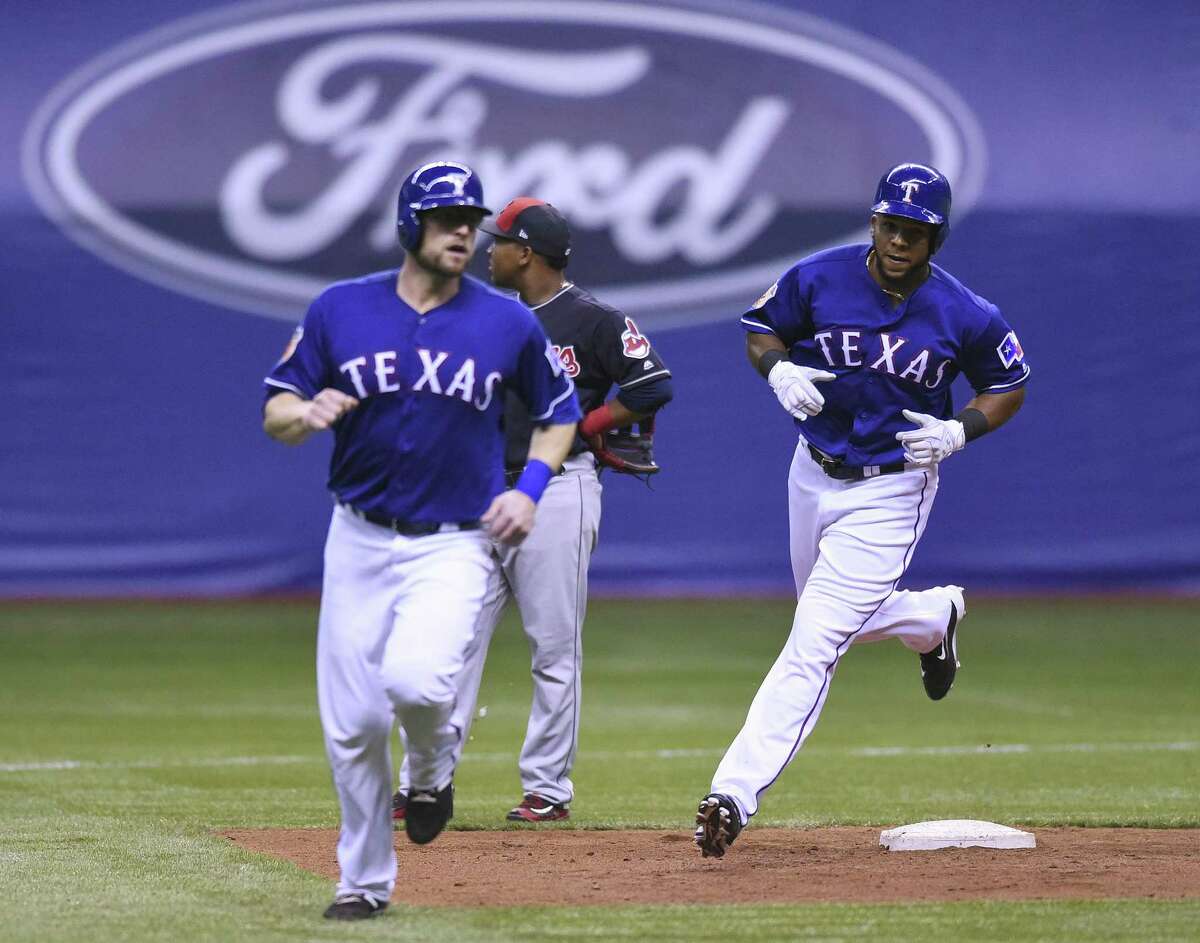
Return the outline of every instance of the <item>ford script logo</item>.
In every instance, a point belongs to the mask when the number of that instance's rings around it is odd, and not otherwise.
[[[524,193],[551,201],[570,218],[575,236],[571,274],[607,300],[658,326],[737,315],[795,259],[822,246],[863,238],[869,197],[883,168],[904,159],[926,160],[947,172],[955,187],[957,218],[970,207],[981,185],[985,153],[976,122],[957,96],[925,68],[894,50],[816,18],[747,3],[664,2],[396,2],[251,5],[185,21],[109,52],[64,81],[38,109],[25,139],[25,176],[40,205],[78,241],[125,269],[180,291],[253,313],[295,320],[325,283],[398,264],[393,196],[405,171],[434,158],[462,160],[478,169],[493,209]]]

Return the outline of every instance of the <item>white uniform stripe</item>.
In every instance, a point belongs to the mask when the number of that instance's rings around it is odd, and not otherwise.
[[[556,407],[567,398],[575,393],[575,388],[573,382],[564,373],[564,377],[567,381],[567,389],[552,401],[546,411],[536,416],[532,417],[534,421],[544,420],[550,417],[554,412]]]
[[[1022,364],[1023,369],[1022,376],[1016,380],[1003,384],[991,385],[980,392],[989,392],[1000,391],[1012,388],[1021,384],[1029,377],[1031,370],[1027,364]]]
[[[753,332],[775,335],[773,330],[761,322],[745,317],[741,317],[740,322],[744,327]]]
[[[574,287],[574,282],[566,282],[560,290],[550,298],[543,302],[533,306],[529,309],[535,311],[549,304]]]
[[[289,391],[293,392],[302,398],[307,398],[305,393],[297,387],[282,381],[274,379],[267,376],[264,380],[265,384]]]
[[[670,376],[670,371],[666,369],[662,369],[650,373],[624,384],[619,384],[620,389],[628,389],[650,380],[663,376]]]

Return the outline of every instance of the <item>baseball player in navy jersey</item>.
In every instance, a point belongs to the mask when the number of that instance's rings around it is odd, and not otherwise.
[[[465,734],[456,745],[460,751],[473,717],[489,641],[509,600],[516,600],[531,651],[533,690],[531,710],[519,765],[524,798],[506,814],[510,821],[537,823],[567,819],[574,789],[570,775],[578,748],[583,628],[587,598],[588,565],[596,543],[601,513],[601,487],[594,458],[585,439],[650,416],[673,397],[669,370],[632,319],[601,302],[565,278],[571,245],[568,223],[551,204],[524,196],[509,203],[495,219],[480,226],[495,239],[490,251],[490,272],[495,286],[516,291],[538,318],[574,384],[585,416],[560,475],[552,478],[538,507],[536,525],[520,547],[491,541],[497,566],[492,572],[472,649],[459,679],[458,700],[450,723]],[[510,485],[520,479],[530,453],[531,422],[518,400],[509,396],[505,411],[505,466]],[[397,819],[411,813],[410,772],[407,762],[401,766],[400,787],[394,798]],[[605,402],[614,384],[618,395]]]
[[[405,732],[412,779],[406,832],[419,845],[435,839],[451,816],[458,733],[448,722],[493,565],[492,540],[516,544],[532,530],[535,506],[570,448],[580,414],[572,383],[535,317],[522,304],[463,274],[475,246],[477,225],[488,213],[478,177],[463,164],[442,162],[423,165],[406,179],[399,194],[398,235],[406,254],[401,268],[330,286],[314,301],[284,357],[267,378],[264,430],[279,441],[295,445],[328,428],[335,434],[328,484],[336,502],[327,539],[317,647],[317,701],[342,819],[337,853],[341,876],[326,917],[351,920],[375,916],[385,910],[396,881],[396,859],[392,843],[390,730],[397,719]],[[514,488],[505,490],[501,420],[508,392],[518,397],[533,427],[528,462]]]
[[[749,359],[796,422],[799,436],[788,480],[791,558],[798,600],[790,636],[750,706],[746,721],[714,773],[710,793],[700,802],[694,839],[705,857],[721,857],[759,806],[759,799],[781,774],[814,728],[839,661],[851,644],[894,637],[919,655],[925,692],[935,701],[947,695],[957,672],[957,629],[966,611],[962,587],[943,586],[917,592],[896,589],[929,518],[942,462],[980,436],[1001,426],[1021,407],[1029,371],[1018,339],[995,305],[973,293],[930,260],[950,231],[951,185],[938,170],[919,164],[900,164],[882,176],[871,211],[869,244],[844,246],[808,256],[789,269],[742,317]],[[960,412],[953,414],[950,386],[962,372],[977,394]]]

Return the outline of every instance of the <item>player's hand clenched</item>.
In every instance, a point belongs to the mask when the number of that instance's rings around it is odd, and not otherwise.
[[[304,415],[304,424],[310,431],[322,431],[328,429],[340,418],[358,405],[359,400],[333,388],[324,388],[307,404],[307,409]]]
[[[920,467],[929,467],[938,463],[965,446],[965,432],[963,423],[957,420],[940,420],[932,416],[904,409],[902,413],[907,421],[917,424],[918,428],[897,433],[894,437],[903,445],[905,461]]]
[[[514,489],[503,492],[495,498],[481,519],[491,536],[505,543],[513,545],[520,544],[533,528],[536,507],[532,499],[523,492]]]
[[[780,361],[769,372],[767,380],[782,406],[792,415],[802,421],[821,412],[825,400],[814,384],[836,379],[836,374],[826,371],[802,366],[786,361]]]

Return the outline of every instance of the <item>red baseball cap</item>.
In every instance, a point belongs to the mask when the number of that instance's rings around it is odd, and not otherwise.
[[[514,241],[527,246],[535,252],[548,258],[564,260],[570,255],[570,230],[565,218],[554,206],[544,201],[529,197],[519,197],[508,203],[498,215],[480,224],[479,229],[497,238]]]

